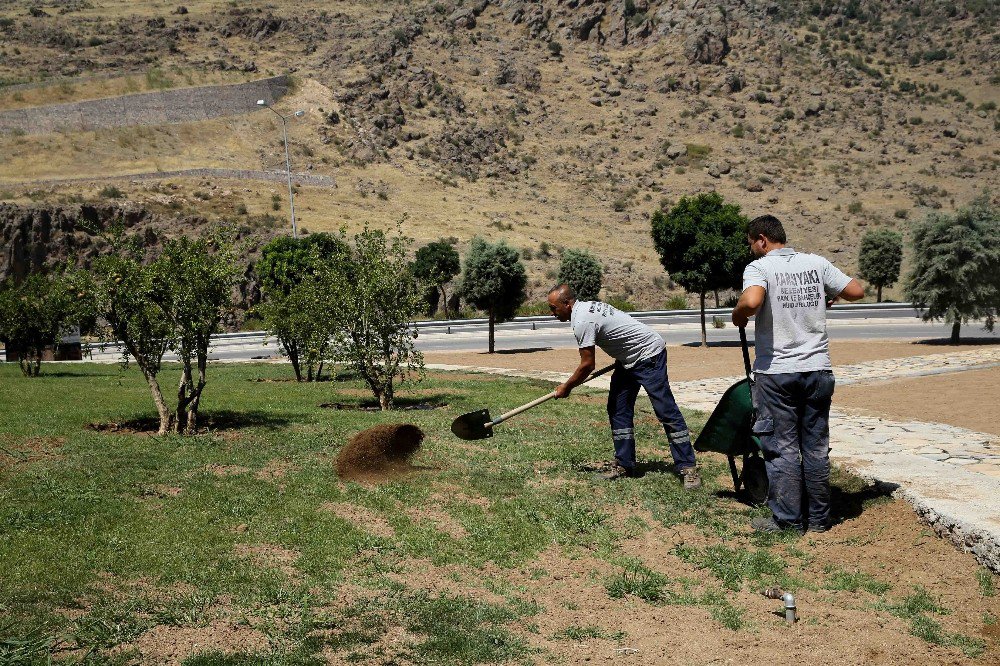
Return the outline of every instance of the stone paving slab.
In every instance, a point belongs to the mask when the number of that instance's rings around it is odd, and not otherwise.
[[[974,555],[981,564],[1000,574],[1000,437],[943,424],[912,421],[900,422],[833,409],[831,413],[831,458],[864,478],[893,488],[893,494],[911,502],[919,516],[941,536]],[[838,382],[842,384],[881,381],[941,372],[955,372],[1000,364],[1000,350],[977,350],[955,354],[940,354],[872,362],[837,368]],[[725,377],[672,383],[671,387],[679,404],[686,408],[709,412],[714,409],[723,392],[741,377]],[[520,371],[502,368],[429,364],[428,369],[487,373],[562,383],[569,373],[541,371]],[[609,390],[610,378],[604,375],[587,384],[592,389]]]

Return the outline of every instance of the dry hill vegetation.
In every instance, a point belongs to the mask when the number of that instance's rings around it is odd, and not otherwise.
[[[854,271],[859,233],[873,226],[901,227],[930,210],[963,206],[982,188],[998,189],[1000,79],[1000,9],[990,0],[945,1],[639,0],[337,2],[126,2],[119,0],[25,3],[0,1],[0,110],[175,87],[232,82],[291,72],[296,86],[277,109],[307,113],[290,123],[293,170],[334,176],[337,188],[300,186],[296,199],[301,226],[311,231],[405,219],[404,230],[421,241],[454,236],[463,249],[474,234],[505,238],[524,253],[536,297],[554,279],[560,247],[589,248],[606,261],[608,294],[645,306],[660,305],[672,286],[659,265],[649,237],[649,213],[687,194],[716,189],[750,213],[773,212],[789,221],[796,246],[831,253],[838,263]],[[263,169],[283,168],[280,124],[272,114],[264,112],[188,124],[0,137],[0,197],[13,201],[65,202],[123,196],[170,215],[285,216],[288,202],[280,184],[175,178],[163,181],[63,182],[59,180],[204,167]]]

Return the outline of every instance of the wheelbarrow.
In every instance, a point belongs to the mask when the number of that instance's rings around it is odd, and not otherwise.
[[[751,366],[745,328],[740,328],[740,334],[746,377],[727,389],[694,443],[694,448],[701,452],[711,451],[726,455],[737,495],[748,504],[755,505],[765,503],[768,495],[768,480],[759,440],[752,430],[756,414],[752,399],[753,380],[751,376]],[[741,468],[737,467],[736,457],[741,458]]]

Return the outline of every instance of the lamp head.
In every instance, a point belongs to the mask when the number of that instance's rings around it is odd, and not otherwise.
[[[299,110],[294,113],[295,117],[301,117],[304,115],[304,111],[300,110]]]
[[[260,99],[255,103],[259,106],[266,106],[266,102],[264,99]]]

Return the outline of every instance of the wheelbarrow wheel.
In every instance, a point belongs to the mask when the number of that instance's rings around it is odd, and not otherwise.
[[[768,497],[769,485],[764,461],[758,454],[754,453],[744,456],[741,477],[742,492],[744,499],[748,504],[757,505],[765,503]]]

